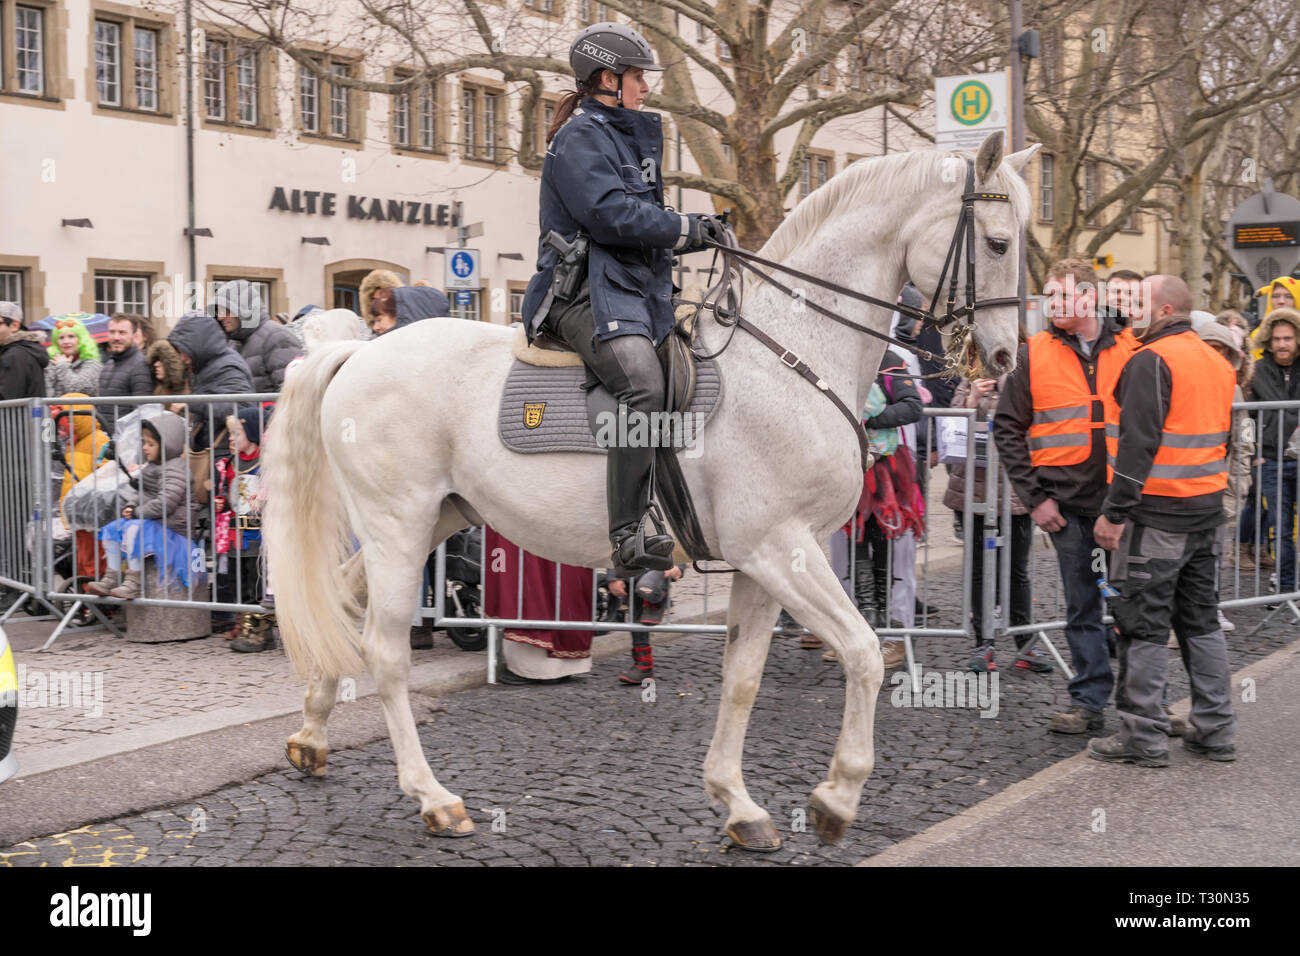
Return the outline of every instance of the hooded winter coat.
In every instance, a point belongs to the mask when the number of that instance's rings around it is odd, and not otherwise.
[[[44,370],[49,362],[43,337],[39,332],[23,330],[12,333],[6,344],[0,346],[0,400],[42,397],[46,396]]]
[[[450,315],[449,301],[444,293],[426,286],[397,287],[393,290],[396,313],[396,327],[400,328],[422,319]]]
[[[198,522],[202,509],[193,491],[191,472],[185,456],[185,422],[180,416],[165,411],[159,418],[143,420],[142,428],[153,433],[160,444],[160,462],[143,464],[133,477],[132,482],[124,486],[121,493],[122,507],[130,506],[135,509],[134,517],[164,522],[167,527],[187,538],[196,538]]]
[[[50,411],[57,421],[62,412],[62,421],[72,420],[69,427],[72,439],[71,455],[65,452],[65,459],[72,472],[65,471],[60,493],[60,503],[76,482],[90,475],[96,468],[101,450],[109,443],[109,437],[99,426],[92,406],[84,404],[65,404],[51,407]],[[90,397],[81,393],[70,393],[58,396],[62,399],[73,400]],[[61,427],[60,436],[65,434]]]
[[[1256,363],[1249,393],[1252,401],[1292,401],[1300,399],[1300,357],[1287,366],[1281,366],[1274,359],[1270,345],[1273,327],[1279,321],[1284,321],[1296,328],[1297,338],[1300,338],[1300,314],[1293,310],[1279,309],[1267,314],[1257,330],[1256,340],[1263,343],[1264,353]],[[1279,461],[1290,437],[1300,423],[1300,409],[1288,409],[1280,411],[1260,411],[1260,431],[1258,436],[1261,456],[1268,460]],[[1278,414],[1282,415],[1280,446]]]
[[[177,351],[189,356],[191,363],[191,391],[197,395],[213,395],[246,393],[254,391],[248,366],[227,339],[224,330],[217,321],[205,312],[191,312],[184,315],[167,339]],[[209,405],[192,406],[190,412],[199,422],[194,439],[194,447],[197,451],[209,446],[210,439],[207,433],[208,411]],[[215,430],[221,431],[226,417],[236,412],[234,403],[215,403],[210,406]]]
[[[256,287],[246,280],[240,279],[225,283],[216,290],[212,304],[239,318],[239,325],[228,336],[235,349],[247,363],[254,392],[278,392],[283,382],[285,367],[295,358],[302,354],[300,346],[292,331],[272,319]]]
[[[152,376],[155,363],[161,362],[163,367],[163,379],[160,381],[155,378],[154,395],[179,395],[188,393],[188,383],[184,366],[179,354],[168,340],[159,340],[149,347],[147,355],[147,363]]]

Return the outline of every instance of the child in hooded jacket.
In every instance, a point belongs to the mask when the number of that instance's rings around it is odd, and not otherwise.
[[[170,577],[188,589],[203,570],[202,549],[191,538],[197,535],[201,507],[194,495],[191,472],[185,457],[186,431],[183,418],[165,411],[155,419],[143,419],[141,442],[145,463],[134,468],[132,479],[121,491],[122,517],[101,529],[108,569],[103,578],[86,586],[87,592],[129,600],[142,596],[142,569],[144,557],[155,556],[159,572],[159,595],[166,592]],[[123,554],[127,554],[127,572],[121,573]]]

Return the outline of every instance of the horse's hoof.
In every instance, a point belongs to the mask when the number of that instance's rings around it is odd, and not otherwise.
[[[851,822],[851,818],[845,818],[835,814],[815,793],[809,798],[810,814],[814,830],[822,844],[831,845],[838,843],[843,836]]]
[[[473,836],[475,829],[473,821],[468,815],[462,801],[443,807],[437,808],[430,812],[423,814],[422,818],[433,835],[441,837],[456,838]]]
[[[781,849],[781,839],[772,821],[766,818],[760,820],[739,822],[726,828],[726,834],[737,847],[754,852],[769,853]]]
[[[325,776],[328,750],[304,745],[291,739],[287,742],[285,751],[287,759],[296,769],[315,777]]]

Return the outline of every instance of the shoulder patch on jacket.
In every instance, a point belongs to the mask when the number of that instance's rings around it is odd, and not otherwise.
[[[607,122],[606,118],[603,114],[599,113],[594,113],[590,115],[592,115],[595,121],[603,123]]]

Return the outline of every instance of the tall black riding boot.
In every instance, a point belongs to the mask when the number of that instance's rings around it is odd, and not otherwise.
[[[608,449],[607,472],[607,496],[611,544],[613,548],[611,569],[616,576],[624,577],[644,570],[667,570],[672,567],[673,540],[658,521],[650,519],[650,474],[655,448],[648,446],[623,447],[616,445]]]

